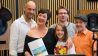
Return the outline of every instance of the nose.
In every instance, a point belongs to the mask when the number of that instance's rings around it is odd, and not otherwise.
[[[62,17],[63,16],[66,14],[62,13]]]
[[[62,34],[62,31],[59,31],[59,34]]]
[[[43,19],[43,17],[41,16],[38,18]]]
[[[31,12],[30,13],[34,14],[35,12],[35,10],[33,9],[29,11]]]
[[[43,16],[41,16],[37,17],[41,20],[44,20]]]
[[[77,27],[78,26],[82,25],[80,23],[76,23]]]

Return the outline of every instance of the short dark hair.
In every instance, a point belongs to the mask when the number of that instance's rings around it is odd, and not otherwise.
[[[56,14],[57,16],[60,9],[65,9],[66,10],[68,15],[70,14],[69,10],[68,9],[63,7],[64,6],[60,6],[56,11]]]
[[[41,9],[38,11],[38,15],[40,13],[47,13],[47,20],[49,20],[51,18],[52,14],[49,10],[50,9]]]

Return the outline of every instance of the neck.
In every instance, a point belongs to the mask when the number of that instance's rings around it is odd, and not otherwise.
[[[24,16],[25,20],[28,24],[31,20],[31,18],[29,18],[25,15]]]
[[[38,25],[37,28],[39,30],[43,30],[47,29],[46,25]]]
[[[85,28],[80,31],[77,32],[80,33],[81,33],[87,29]]]
[[[63,25],[67,26],[68,25],[68,21],[62,22],[59,21],[60,26],[61,25]]]

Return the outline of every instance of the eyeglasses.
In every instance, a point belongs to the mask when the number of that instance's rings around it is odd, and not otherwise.
[[[67,13],[63,13],[65,12],[61,13],[57,13],[60,14],[69,14]]]

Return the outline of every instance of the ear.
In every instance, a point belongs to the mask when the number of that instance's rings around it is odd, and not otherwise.
[[[85,26],[87,26],[87,22],[83,22],[85,23]]]
[[[23,8],[24,14],[26,10],[26,4]]]

